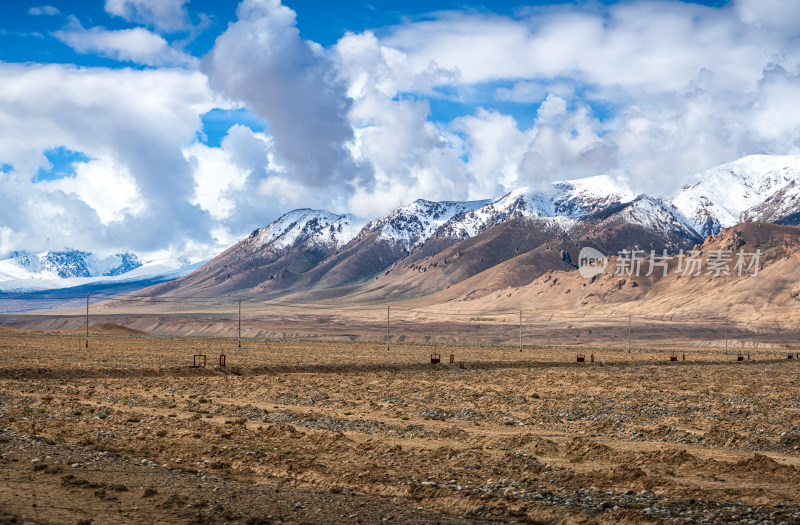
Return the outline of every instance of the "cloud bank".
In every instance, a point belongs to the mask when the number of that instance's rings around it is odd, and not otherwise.
[[[662,0],[603,5],[592,3],[532,7],[508,16],[472,11],[446,11],[359,33],[344,33],[336,44],[324,48],[302,36],[295,12],[275,0],[245,0],[206,56],[190,56],[172,35],[192,31],[189,1],[106,0],[105,9],[114,18],[134,25],[125,29],[85,28],[76,18],[53,35],[76,51],[120,61],[120,68],[0,63],[0,206],[0,255],[18,248],[39,249],[72,246],[96,249],[170,250],[209,255],[290,209],[309,206],[373,217],[417,198],[457,200],[493,197],[520,186],[538,187],[554,180],[607,173],[628,179],[634,190],[667,197],[702,170],[750,154],[783,154],[800,152],[800,29],[800,8],[775,0],[740,0],[718,7]],[[263,132],[232,122],[215,146],[204,142],[203,114],[215,108],[246,108],[268,124]],[[46,154],[58,148],[79,152],[90,160],[73,162],[74,176],[41,182],[35,175],[49,164]],[[43,7],[31,9],[31,15],[59,14]]]
[[[199,115],[215,105],[205,77],[201,73],[178,70],[133,70],[85,69],[56,65],[41,66],[0,64],[0,74],[5,80],[0,87],[0,129],[11,130],[0,143],[0,159],[13,169],[0,174],[3,189],[0,224],[14,232],[21,245],[35,249],[51,248],[59,245],[108,247],[129,245],[140,250],[155,250],[166,247],[185,249],[193,242],[207,243],[211,241],[208,213],[190,202],[196,186],[193,171],[180,149],[192,140],[200,124]],[[43,153],[59,146],[82,152],[93,160],[75,163],[76,177],[52,182],[35,182],[35,173],[50,164]],[[96,192],[107,188],[112,197],[104,197]]]
[[[105,0],[105,7],[106,12],[131,22],[136,22],[152,26],[161,31],[171,32],[187,29],[190,25],[188,12],[185,6],[190,0]]]
[[[98,27],[87,29],[83,28],[77,19],[73,18],[68,28],[54,32],[55,37],[69,46],[77,52],[87,54],[91,53],[123,62],[130,62],[150,66],[194,65],[198,60],[174,48],[161,36],[142,27],[137,27],[129,29],[109,30]]]
[[[316,45],[300,38],[293,11],[276,0],[244,0],[237,9],[238,19],[218,38],[212,51],[204,60],[202,70],[208,77],[212,88],[229,97],[243,102],[268,121],[271,134],[282,157],[291,168],[292,176],[308,187],[332,187],[348,183],[358,175],[358,170],[346,146],[355,137],[347,116],[350,100],[346,95],[346,86],[335,78],[335,64],[324,55],[324,51]]]

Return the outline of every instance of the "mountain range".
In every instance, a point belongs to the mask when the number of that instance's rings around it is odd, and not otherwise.
[[[73,249],[58,251],[49,251],[36,254],[25,251],[13,251],[7,259],[0,261],[0,280],[5,281],[12,279],[61,279],[87,277],[116,276],[131,271],[142,266],[142,262],[135,254],[128,252],[117,253],[108,257],[102,258],[92,253]]]
[[[143,261],[134,253],[124,252],[105,257],[89,252],[71,249],[35,253],[20,251],[12,252],[6,259],[0,260],[0,313],[63,308],[73,304],[66,302],[91,294],[94,302],[145,288],[161,282],[175,280],[197,269],[203,262],[192,264],[186,258],[167,258]]]
[[[741,222],[768,222],[791,226],[800,224],[800,155],[750,156],[699,173],[696,184],[683,187],[673,198],[661,199],[633,193],[624,181],[607,175],[555,182],[545,189],[520,188],[492,200],[434,202],[420,199],[367,223],[348,215],[308,209],[294,210],[251,234],[205,264],[189,265],[187,260],[142,262],[134,253],[122,252],[104,258],[79,249],[38,253],[15,252],[0,262],[0,296],[17,299],[33,293],[57,299],[67,291],[89,292],[102,289],[109,295],[134,292],[138,296],[185,298],[241,297],[274,301],[314,301],[336,298],[358,301],[384,301],[390,299],[411,299],[435,294],[469,280],[471,297],[510,287],[526,286],[548,272],[575,270],[579,249],[588,245],[608,254],[631,249],[676,251],[691,248]]]
[[[351,216],[310,209],[295,210],[253,233],[188,276],[141,291],[140,295],[172,297],[243,297],[275,301],[313,301],[340,297],[356,301],[379,301],[414,298],[436,293],[469,279],[481,282],[481,294],[503,288],[525,286],[552,270],[574,271],[580,247],[590,246],[608,254],[635,249],[675,252],[692,247],[740,222],[766,221],[787,225],[797,224],[800,216],[800,156],[749,156],[701,173],[696,184],[683,187],[675,197],[666,200],[633,193],[625,183],[607,175],[555,182],[545,190],[520,188],[495,199],[463,202],[417,200],[363,225]]]

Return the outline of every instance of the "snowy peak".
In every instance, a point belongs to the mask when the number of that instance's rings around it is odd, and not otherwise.
[[[693,226],[675,206],[662,200],[649,197],[645,195],[641,195],[619,212],[616,216],[632,224],[636,224],[667,237],[671,234],[676,234],[686,239],[692,239],[699,240]]]
[[[447,201],[435,202],[419,199],[398,209],[383,217],[366,225],[361,235],[376,231],[380,232],[380,239],[401,243],[407,249],[419,246],[430,238],[436,230],[453,218],[478,209],[488,204],[489,200],[477,201]]]
[[[553,183],[554,196],[552,200],[553,210],[553,215],[560,215],[575,218],[609,206],[615,204],[632,201],[635,197],[633,193],[627,186],[608,175],[600,175],[581,179],[560,181]]]
[[[246,241],[257,248],[268,247],[275,249],[287,249],[302,243],[310,245],[317,245],[334,249],[345,244],[357,235],[362,225],[354,223],[353,218],[348,215],[338,215],[322,210],[301,209],[288,212],[267,226],[254,231]]]
[[[51,251],[35,254],[23,251],[12,252],[8,259],[0,261],[0,281],[14,279],[64,279],[80,277],[94,277],[122,275],[142,266],[142,263],[136,255],[129,252],[124,252],[103,258],[89,252],[68,249],[61,251]]]
[[[90,257],[91,253],[73,250],[67,251],[59,251],[47,252],[40,260],[40,271],[55,274],[60,278],[81,277],[90,277],[92,276],[87,259]]]
[[[732,226],[744,220],[770,220],[767,216],[762,217],[759,212],[766,200],[772,200],[771,215],[779,214],[784,205],[780,198],[776,202],[775,196],[781,192],[792,195],[796,194],[789,187],[800,180],[800,155],[769,156],[765,155],[753,155],[711,169],[698,175],[701,181],[692,186],[686,186],[671,202],[688,218],[695,230],[704,237],[718,233],[721,229]],[[792,203],[784,203],[787,209]]]
[[[713,172],[726,172],[756,193],[762,195],[768,195],[783,187],[789,182],[797,179],[800,172],[800,155],[784,155],[780,156],[760,155],[752,155],[740,159],[731,163],[725,164],[711,170]]]
[[[103,276],[116,276],[124,274],[142,266],[143,264],[137,256],[129,252],[125,252],[121,253],[115,254],[105,260],[108,266],[102,273]]]
[[[22,270],[34,273],[39,272],[39,257],[36,255],[26,251],[14,251],[9,254],[9,258],[4,261],[0,261],[0,265],[4,264],[7,265],[14,265]]]
[[[552,208],[550,200],[543,194],[530,191],[529,188],[521,188],[512,191],[478,210],[483,213],[489,213],[493,212],[507,215],[511,218],[526,216],[548,216],[552,215]]]
[[[771,195],[761,203],[749,209],[742,214],[742,218],[747,221],[751,221],[780,222],[792,215],[796,215],[800,210],[800,180],[797,181],[793,180],[785,186]]]
[[[541,217],[550,215],[551,205],[548,199],[540,193],[530,192],[528,188],[520,188],[509,193],[476,209],[455,216],[436,231],[436,236],[458,239],[466,239],[499,224],[521,217]]]
[[[555,225],[567,230],[581,217],[594,211],[622,202],[633,200],[634,194],[609,176],[601,175],[582,179],[555,182],[548,191],[541,192],[533,191],[529,188],[522,188],[512,191],[505,195],[476,210],[457,216],[438,230],[436,235],[458,239],[466,239],[497,225],[520,217],[541,218],[545,223]]]

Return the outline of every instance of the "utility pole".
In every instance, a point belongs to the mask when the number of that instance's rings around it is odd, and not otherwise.
[[[522,310],[520,310],[519,313],[519,350],[521,354],[522,352]]]
[[[386,343],[387,351],[391,350],[390,349],[390,307],[391,306],[387,305],[387,330]]]
[[[86,331],[85,344],[85,348],[89,348],[89,305],[90,295],[91,294],[87,293],[86,304]]]
[[[725,324],[725,355],[729,354],[728,353],[728,318],[726,315]]]
[[[238,303],[238,348],[241,348],[241,298],[239,298]]]
[[[632,352],[631,351],[631,315],[629,312],[628,321],[628,353]]]

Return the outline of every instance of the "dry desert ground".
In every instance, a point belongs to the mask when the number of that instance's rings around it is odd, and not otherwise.
[[[797,523],[800,518],[800,359],[788,359],[787,351],[735,355],[718,348],[684,350],[648,350],[556,348],[428,345],[355,342],[245,341],[240,349],[234,339],[143,336],[133,331],[108,326],[94,330],[87,350],[80,335],[4,329],[0,337],[0,523],[70,524],[159,523],[648,523],[736,522],[747,523]],[[194,354],[207,355],[206,368],[191,368]],[[430,353],[441,353],[442,364],[430,364]]]

